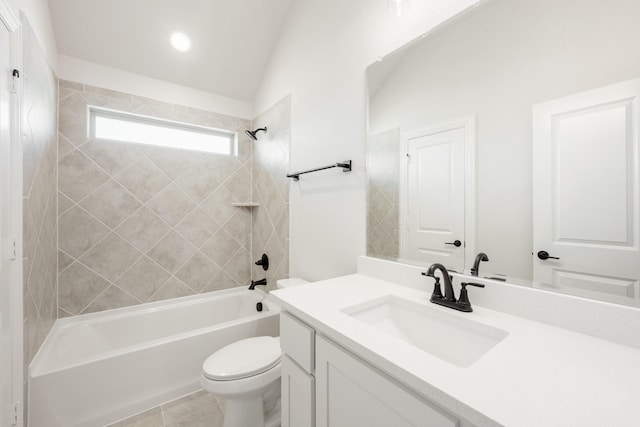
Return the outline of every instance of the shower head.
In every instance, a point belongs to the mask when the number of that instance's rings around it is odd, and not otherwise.
[[[251,138],[255,141],[257,141],[257,137],[256,134],[261,131],[267,132],[267,127],[265,126],[266,127],[255,129],[257,130],[250,131],[252,130],[245,130],[245,133]]]

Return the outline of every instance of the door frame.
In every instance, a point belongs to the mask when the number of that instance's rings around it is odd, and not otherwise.
[[[10,148],[11,152],[10,165],[11,198],[12,202],[3,214],[9,216],[15,240],[14,259],[10,264],[9,275],[10,311],[9,316],[11,324],[11,343],[12,399],[15,411],[15,426],[23,427],[24,390],[23,329],[23,196],[23,159],[21,135],[21,121],[22,79],[14,77],[9,104]],[[0,23],[9,31],[10,47],[10,67],[22,71],[22,42],[20,29],[21,25],[13,10],[6,0],[0,0]]]
[[[476,236],[476,179],[475,156],[476,134],[476,118],[474,114],[469,116],[447,122],[424,129],[405,132],[400,134],[400,168],[399,203],[400,230],[399,237],[400,258],[405,258],[408,251],[408,229],[404,224],[408,224],[408,214],[407,210],[408,196],[407,192],[408,182],[408,170],[406,158],[408,151],[408,141],[413,138],[435,134],[458,129],[464,129],[464,203],[465,207],[464,216],[464,249],[464,269],[470,268],[471,263],[475,256]]]

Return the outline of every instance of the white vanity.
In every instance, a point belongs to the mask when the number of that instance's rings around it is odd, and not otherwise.
[[[465,313],[428,303],[433,281],[419,275],[425,269],[362,257],[358,260],[359,273],[272,293],[282,306],[281,326],[282,364],[282,421],[284,427],[389,426],[634,426],[640,424],[640,334],[634,326],[640,324],[640,310],[484,280],[486,288],[469,290],[474,312]],[[453,287],[459,292],[460,280],[456,277]],[[583,309],[592,315],[581,318]]]

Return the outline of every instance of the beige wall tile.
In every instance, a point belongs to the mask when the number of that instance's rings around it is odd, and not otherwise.
[[[201,203],[200,207],[210,216],[215,219],[218,223],[223,224],[230,219],[232,215],[236,213],[236,208],[231,205],[240,201],[233,197],[232,193],[222,186],[220,186],[206,199]]]
[[[194,202],[199,203],[202,201],[218,187],[220,183],[215,177],[210,167],[205,163],[201,163],[189,169],[178,177],[175,182]]]
[[[218,231],[220,227],[214,219],[205,214],[203,210],[199,208],[196,208],[174,228],[175,230],[190,241],[195,247],[201,247],[212,235]]]
[[[146,205],[170,225],[174,226],[189,214],[195,208],[196,204],[183,193],[176,184],[171,183],[151,199]]]
[[[115,231],[122,237],[139,250],[145,252],[155,245],[158,241],[170,231],[171,227],[151,210],[145,206],[132,215],[117,227]]]
[[[173,231],[166,236],[153,248],[147,254],[148,256],[168,271],[174,273],[188,260],[195,254],[196,250],[188,241]]]
[[[139,259],[142,255],[139,251],[114,233],[111,233],[79,258],[79,260],[94,271],[112,282],[116,280],[126,271],[133,261]]]
[[[75,204],[73,201],[60,192],[59,191],[57,192],[58,196],[58,213],[61,214],[65,212]]]
[[[217,155],[218,154],[205,154],[205,160],[202,164],[206,166],[215,179],[222,183],[226,182],[244,163],[240,158]]]
[[[70,265],[74,260],[72,257],[60,250],[58,252],[58,271],[62,271]]]
[[[69,89],[75,91],[83,91],[84,89],[84,85],[82,84],[66,80],[59,80],[59,85],[61,89]]]
[[[90,270],[79,262],[75,262],[59,275],[59,288],[58,303],[60,308],[73,315],[79,314],[96,298],[109,286],[109,282]]]
[[[246,285],[243,283],[239,283],[225,272],[221,271],[211,280],[209,282],[201,292],[210,292],[232,288]]]
[[[175,179],[189,169],[197,159],[189,153],[178,149],[158,148],[147,146],[144,149],[144,154],[166,174],[172,179]]]
[[[78,206],[74,206],[59,217],[59,248],[74,257],[78,258],[108,234],[109,230],[96,219],[87,212]]]
[[[250,249],[251,245],[251,219],[252,221],[251,212],[246,208],[242,207],[238,207],[235,213],[222,227],[239,243],[246,249]]]
[[[134,264],[116,283],[119,287],[133,296],[140,301],[145,302],[149,300],[165,283],[172,275],[156,263],[147,257],[143,257]]]
[[[224,266],[234,255],[241,247],[239,243],[227,232],[223,229],[221,229],[215,234],[202,246],[201,251],[219,266]]]
[[[150,160],[145,156],[135,162],[114,178],[143,202],[145,203],[170,183],[170,179]]]
[[[244,165],[239,168],[231,177],[224,181],[224,185],[237,201],[242,202],[247,202],[251,200],[251,165],[248,160]]]
[[[223,270],[237,282],[241,284],[248,284],[251,279],[251,261],[249,252],[245,248],[240,248],[223,267]]]
[[[134,144],[111,141],[104,141],[92,139],[81,146],[80,148],[84,153],[101,167],[109,174],[113,176],[120,172],[140,158],[142,154],[139,149],[138,145]]]
[[[60,159],[59,163],[58,184],[58,189],[71,199],[77,202],[89,194],[101,185],[108,181],[109,176],[79,150],[74,150]]]
[[[114,180],[110,180],[82,201],[79,204],[96,218],[111,228],[118,226],[121,222],[130,216],[143,205],[123,187]]]
[[[85,142],[88,138],[87,125],[88,121],[86,118],[87,103],[80,92],[76,92],[59,101],[58,131],[73,145],[78,146]]]
[[[163,300],[177,298],[194,294],[194,291],[175,277],[171,277],[159,291],[150,298],[150,302]]]
[[[90,313],[135,305],[141,303],[133,297],[114,285],[110,285],[104,292],[83,310],[82,314]]]
[[[89,85],[84,85],[84,92],[106,96],[112,98],[122,99],[128,101],[133,102],[133,95],[125,93],[112,90]]]
[[[200,292],[208,283],[220,270],[220,268],[208,258],[200,252],[197,253],[187,261],[175,275],[179,279],[197,292]]]

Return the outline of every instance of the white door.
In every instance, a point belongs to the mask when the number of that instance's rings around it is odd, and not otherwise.
[[[401,193],[401,209],[406,224],[401,234],[402,246],[404,250],[402,257],[427,263],[441,263],[446,267],[460,272],[464,269],[465,255],[465,128],[460,127],[443,131],[414,133],[406,136],[405,171],[403,179],[405,187]]]
[[[536,105],[533,109],[534,237],[533,260],[534,280],[540,286],[578,295],[616,302],[632,302],[639,299],[640,258],[639,225],[639,144],[638,134],[640,78]],[[541,251],[547,252],[550,258],[545,259]]]
[[[10,91],[12,76],[10,65],[10,42],[9,33],[5,26],[0,23],[0,243],[0,389],[0,427],[8,426],[15,423],[15,417],[13,405],[13,370],[12,343],[13,337],[11,328],[12,324],[11,292],[12,276],[15,267],[13,262],[15,258],[14,247],[14,239],[16,232],[12,214],[14,201],[15,187],[18,183],[12,182],[12,173],[13,167],[11,160],[13,154],[10,130],[10,114],[11,96]]]

